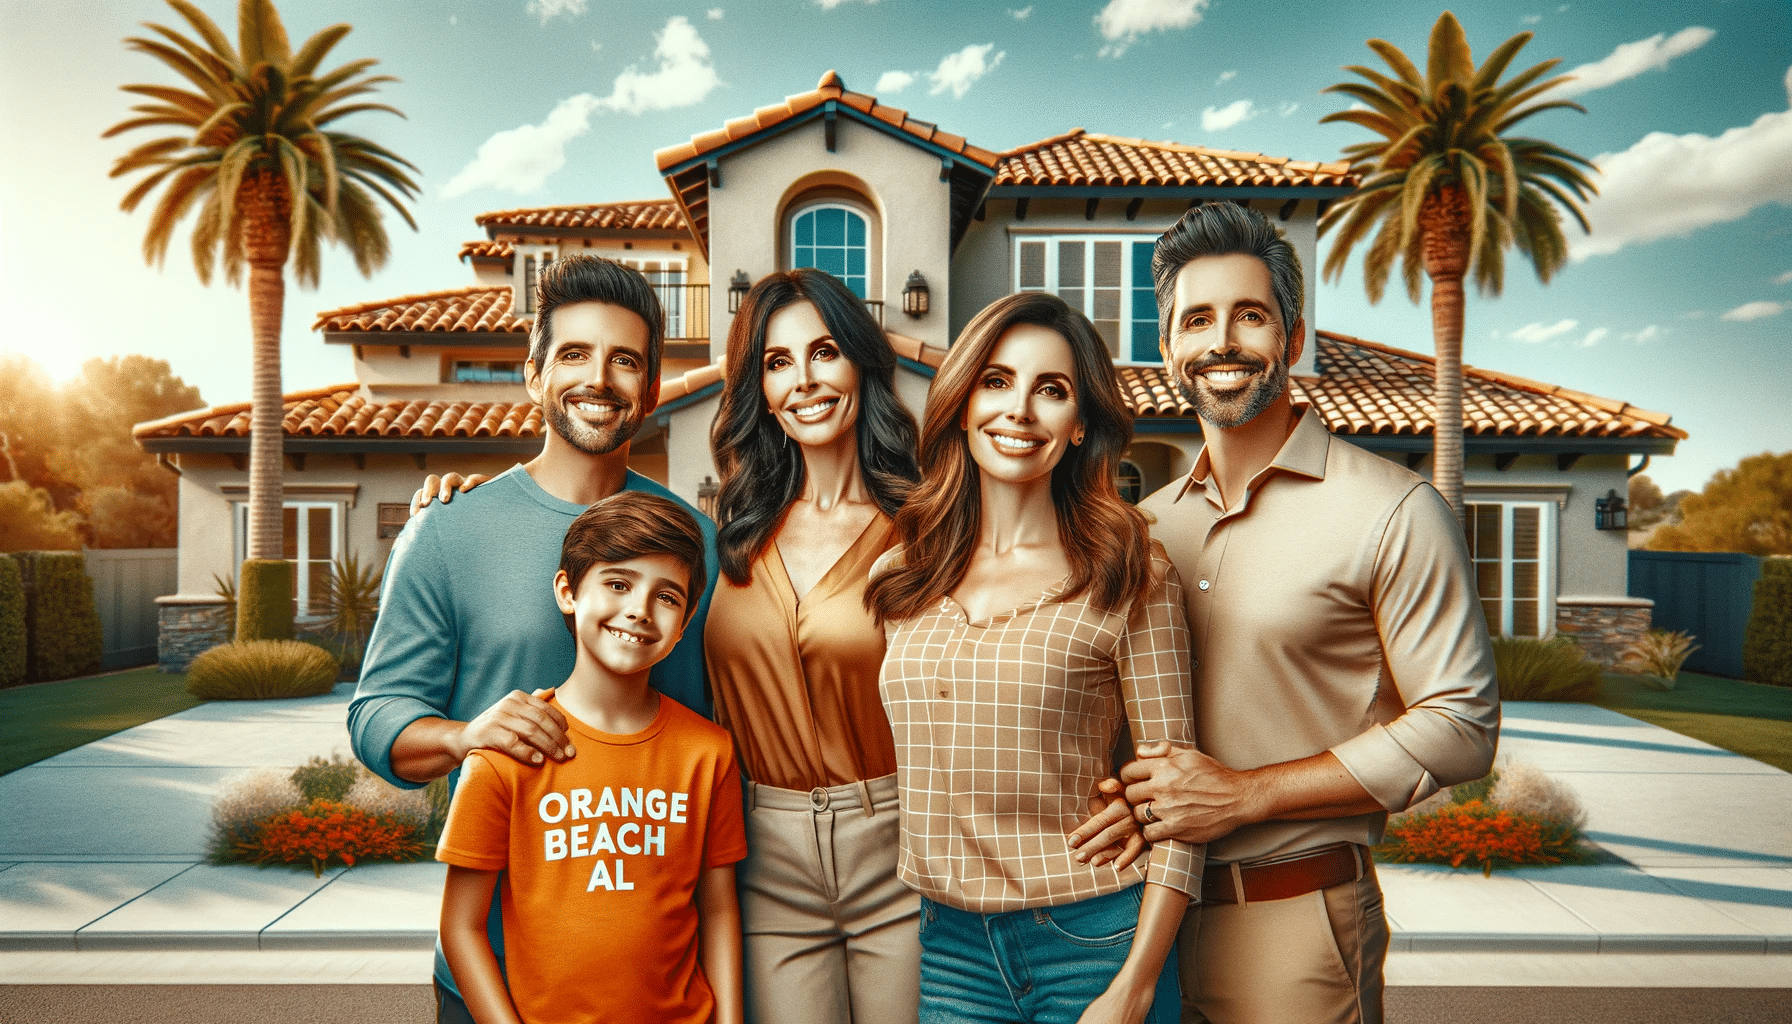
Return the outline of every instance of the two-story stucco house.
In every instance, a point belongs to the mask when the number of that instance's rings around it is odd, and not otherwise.
[[[1138,422],[1118,485],[1133,500],[1185,474],[1202,440],[1198,421],[1170,385],[1159,356],[1157,311],[1148,268],[1153,241],[1193,204],[1244,203],[1278,220],[1311,274],[1318,265],[1315,224],[1327,205],[1356,186],[1344,163],[1321,164],[1073,131],[1005,152],[987,150],[856,92],[830,72],[812,89],[654,154],[670,198],[494,212],[477,218],[488,238],[462,246],[472,285],[323,312],[315,323],[324,343],[353,348],[355,382],[286,397],[288,556],[299,563],[299,611],[317,607],[330,558],[347,551],[382,561],[425,470],[498,471],[538,450],[543,422],[521,386],[534,278],[543,263],[575,250],[623,260],[647,273],[664,301],[668,342],[660,405],[636,439],[630,464],[702,506],[713,496],[715,468],[707,446],[732,308],[751,281],[772,270],[813,265],[838,275],[882,321],[902,358],[898,391],[918,415],[934,368],[965,323],[989,301],[1018,290],[1051,290],[1087,313],[1109,345]],[[1490,625],[1511,636],[1573,632],[1608,659],[1612,638],[1647,627],[1648,605],[1626,597],[1625,531],[1598,529],[1596,501],[1626,492],[1632,457],[1671,453],[1684,434],[1664,415],[1544,383],[1465,367],[1468,533]],[[228,575],[242,557],[248,413],[238,404],[139,425],[137,439],[181,472],[180,594],[164,600],[165,645],[177,664],[211,614],[213,574]],[[1431,449],[1433,359],[1404,349],[1320,330],[1293,371],[1296,400],[1317,405],[1334,435],[1422,471]],[[1325,323],[1309,287],[1305,322]]]

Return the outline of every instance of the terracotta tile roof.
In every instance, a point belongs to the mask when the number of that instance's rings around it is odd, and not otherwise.
[[[1431,398],[1436,366],[1433,357],[1322,330],[1318,333],[1320,377],[1292,379],[1293,398],[1318,407],[1330,432],[1347,435],[1421,435],[1435,432]],[[1499,372],[1464,366],[1464,427],[1468,436],[1595,437],[1643,437],[1685,439],[1687,432],[1671,425],[1669,415],[1640,409],[1624,403]],[[1124,396],[1139,417],[1194,416],[1194,409],[1177,395],[1165,370],[1158,366],[1131,366],[1119,368]]]
[[[312,329],[333,332],[512,333],[527,334],[532,320],[511,315],[512,288],[508,286],[475,286],[460,289],[406,296],[320,312]]]
[[[670,199],[649,199],[645,200],[517,209],[488,212],[476,216],[475,223],[492,231],[502,228],[522,230],[533,228],[602,229],[613,230],[688,230],[688,224],[676,203]]]
[[[876,119],[919,139],[942,147],[986,167],[993,167],[999,154],[970,144],[963,138],[940,130],[936,125],[910,117],[906,111],[878,103],[875,97],[847,90],[842,79],[834,70],[828,70],[813,91],[787,97],[784,102],[760,108],[751,115],[729,121],[721,129],[693,136],[689,142],[660,149],[654,153],[658,168],[663,172],[676,165],[711,152],[727,144],[787,121],[832,100]]]
[[[284,395],[283,430],[287,437],[481,438],[486,437],[542,437],[542,414],[533,402],[476,402],[428,400],[374,402],[365,397],[354,383]],[[140,440],[185,437],[248,438],[250,431],[250,406],[246,402],[185,413],[135,426],[133,435]]]
[[[514,246],[510,241],[476,240],[463,243],[458,255],[459,260],[476,259],[494,259],[507,261],[514,255]]]
[[[1347,160],[1323,164],[1167,142],[1157,142],[1084,132],[1081,128],[1003,153],[992,185],[1099,186],[1249,186],[1268,187],[1355,186],[1359,180],[1349,173]]]

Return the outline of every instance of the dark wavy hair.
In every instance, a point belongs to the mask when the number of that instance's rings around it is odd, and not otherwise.
[[[858,371],[857,453],[867,489],[886,515],[896,515],[917,480],[915,420],[895,394],[896,352],[861,300],[829,273],[806,268],[766,275],[748,292],[732,322],[727,340],[724,389],[711,432],[712,449],[721,479],[717,503],[719,568],[737,586],[750,580],[752,561],[770,541],[788,506],[801,495],[806,476],[800,447],[790,441],[766,405],[762,383],[767,327],[775,312],[800,302],[810,302],[840,350]]]
[[[912,618],[952,591],[963,580],[979,537],[982,511],[979,471],[971,456],[961,417],[1001,336],[1018,324],[1033,324],[1054,330],[1068,341],[1073,357],[1075,388],[1084,435],[1083,444],[1070,447],[1052,473],[1051,488],[1060,539],[1072,568],[1064,600],[1091,591],[1091,604],[1106,612],[1128,605],[1151,582],[1147,524],[1142,515],[1119,496],[1114,483],[1115,470],[1132,437],[1132,413],[1124,401],[1106,345],[1087,318],[1050,293],[1026,292],[1001,298],[980,312],[965,328],[932,382],[921,432],[920,455],[925,471],[911,498],[894,520],[904,551],[902,563],[874,579],[866,591],[866,606],[882,621]]]

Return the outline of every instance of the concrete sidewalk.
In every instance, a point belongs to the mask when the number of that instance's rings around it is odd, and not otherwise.
[[[427,981],[443,872],[441,864],[369,865],[330,872],[206,864],[203,855],[211,801],[219,781],[242,768],[291,765],[349,748],[344,722],[351,685],[323,697],[288,701],[214,702],[136,727],[0,777],[0,982],[175,979],[255,980],[270,972],[284,980]],[[1453,971],[1461,957],[1497,954],[1530,982],[1555,970],[1584,976],[1589,954],[1622,976],[1668,983],[1659,970],[1716,972],[1736,983],[1792,985],[1792,943],[1792,774],[1587,704],[1506,704],[1500,756],[1540,767],[1575,789],[1590,813],[1590,837],[1626,862],[1495,873],[1420,866],[1380,867],[1394,938],[1389,981]]]

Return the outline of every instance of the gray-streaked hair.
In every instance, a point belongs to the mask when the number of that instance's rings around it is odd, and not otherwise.
[[[1160,337],[1167,346],[1171,337],[1171,322],[1175,312],[1175,281],[1182,268],[1193,259],[1237,253],[1255,257],[1266,266],[1270,274],[1272,290],[1282,321],[1285,351],[1293,340],[1293,324],[1302,317],[1304,305],[1304,279],[1299,257],[1281,231],[1263,214],[1229,201],[1211,202],[1188,210],[1156,243],[1152,265],[1160,323]]]

